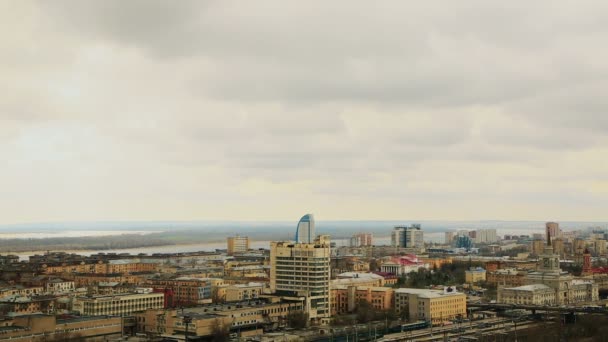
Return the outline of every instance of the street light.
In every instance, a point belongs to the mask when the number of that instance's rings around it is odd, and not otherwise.
[[[191,317],[187,315],[185,316],[183,316],[183,324],[185,324],[185,342],[188,342],[188,331],[189,323],[193,322],[192,321],[192,317]]]

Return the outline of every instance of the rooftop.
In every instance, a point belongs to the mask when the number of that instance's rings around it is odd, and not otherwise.
[[[552,289],[548,286],[543,284],[532,284],[530,285],[526,285],[517,287],[507,288],[508,290],[525,291],[534,291],[539,290]]]

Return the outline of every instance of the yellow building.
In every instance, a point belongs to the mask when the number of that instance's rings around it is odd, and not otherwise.
[[[306,311],[311,319],[317,321],[328,321],[322,319],[330,317],[330,241],[328,235],[320,235],[311,243],[277,242],[271,242],[270,251],[271,269],[270,286],[271,292],[286,296],[306,298]]]
[[[331,292],[331,296],[332,316],[338,314],[345,314],[354,311],[361,300],[366,300],[375,310],[390,310],[393,306],[393,302],[394,291],[392,288],[384,287],[352,286],[332,285]]]
[[[251,300],[259,297],[263,293],[264,287],[264,283],[250,283],[246,284],[239,284],[227,286],[224,291],[225,291],[225,301],[230,302]]]
[[[164,307],[164,293],[138,293],[131,294],[107,296],[77,297],[74,301],[73,310],[80,312],[81,315],[95,316],[106,315],[126,315],[134,312],[143,311],[147,309],[158,309]]]
[[[473,284],[487,280],[486,279],[486,270],[480,267],[472,267],[468,270],[465,270],[465,282],[469,284]]]
[[[565,253],[564,240],[561,238],[557,238],[553,239],[552,243],[554,250],[555,253],[562,257],[566,254]]]
[[[246,252],[249,250],[250,244],[249,238],[246,236],[241,236],[237,235],[237,236],[227,238],[227,253],[228,255],[232,255],[236,253],[241,253]]]
[[[433,325],[442,324],[443,322],[466,316],[466,294],[457,292],[454,288],[449,287],[442,290],[434,290],[420,289],[402,288],[395,290],[395,308],[398,313],[406,312],[409,321],[430,321]]]
[[[607,247],[607,245],[606,240],[600,239],[598,239],[594,241],[594,249],[597,255],[606,255]]]
[[[303,311],[303,302],[279,302],[270,303],[230,303],[218,305],[209,305],[187,308],[183,310],[169,309],[152,309],[134,314],[137,324],[137,332],[149,335],[184,335],[186,328],[184,321],[184,316],[190,317],[191,321],[188,325],[189,336],[194,339],[211,336],[215,327],[219,325],[228,327],[231,333],[235,333],[243,337],[263,334],[262,328],[270,326],[285,326],[287,316],[290,312]]]
[[[533,240],[531,244],[531,254],[538,256],[538,255],[542,254],[542,253],[544,249],[544,241],[540,239],[535,239],[537,240]]]

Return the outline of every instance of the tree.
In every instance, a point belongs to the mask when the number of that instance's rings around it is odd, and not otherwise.
[[[225,300],[225,296],[223,296],[220,294],[219,287],[217,286],[213,286],[212,289],[211,293],[211,297],[212,303],[224,303],[226,299]]]
[[[287,316],[287,323],[289,327],[297,329],[302,329],[306,327],[308,323],[309,319],[309,315],[303,311],[291,311]]]
[[[216,318],[212,326],[212,342],[226,342],[229,340],[230,336],[230,329],[228,324],[224,324],[219,318]]]
[[[362,323],[366,323],[372,321],[376,318],[376,311],[368,301],[364,300],[360,300],[358,303],[356,310],[356,316],[357,322]]]

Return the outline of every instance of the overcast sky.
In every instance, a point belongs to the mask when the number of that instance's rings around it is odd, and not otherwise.
[[[315,213],[317,220],[348,219],[403,219],[608,220],[608,2],[604,1],[297,1],[156,1],[152,0],[46,1],[0,0],[0,223],[96,220],[295,220],[308,211]]]

